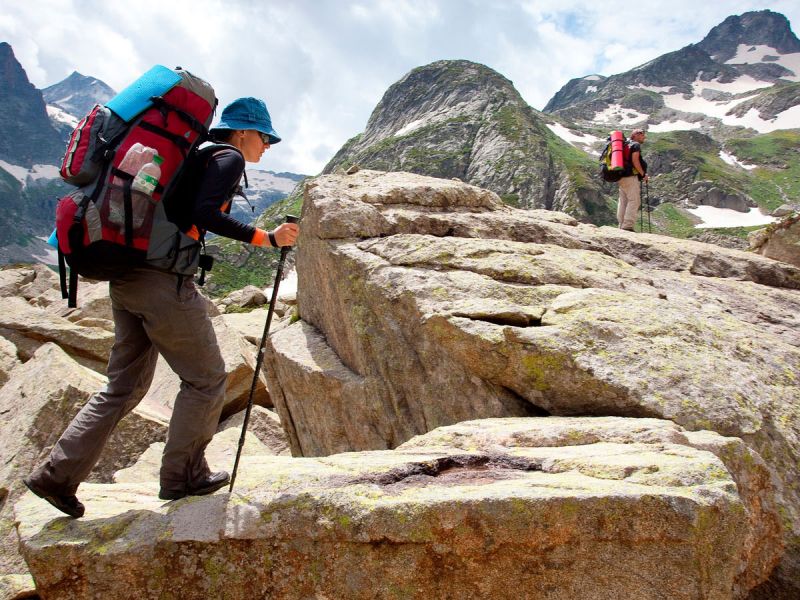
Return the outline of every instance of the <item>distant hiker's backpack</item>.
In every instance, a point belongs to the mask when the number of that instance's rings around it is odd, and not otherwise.
[[[165,207],[190,157],[206,137],[217,103],[213,87],[185,70],[156,66],[103,106],[98,105],[81,121],[71,135],[60,171],[63,180],[80,187],[58,201],[56,213],[56,225],[63,296],[69,297],[69,305],[74,307],[78,274],[91,279],[107,280],[122,276],[133,267],[147,266],[187,275],[196,272],[200,251],[200,241],[187,235],[169,218]],[[64,260],[70,266],[70,283],[67,289]]]
[[[600,157],[601,173],[603,180],[610,182],[616,182],[625,176],[630,176],[633,172],[633,167],[631,157],[631,151],[629,142],[620,131],[613,131],[609,137],[608,142]]]

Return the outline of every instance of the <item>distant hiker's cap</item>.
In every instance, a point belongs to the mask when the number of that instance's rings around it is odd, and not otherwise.
[[[246,97],[237,99],[228,105],[222,112],[219,123],[213,127],[210,131],[221,130],[256,130],[269,136],[271,144],[276,144],[282,140],[273,128],[270,115],[264,102],[254,97]]]

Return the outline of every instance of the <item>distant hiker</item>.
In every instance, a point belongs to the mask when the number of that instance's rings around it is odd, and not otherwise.
[[[648,182],[649,178],[647,174],[647,164],[641,155],[641,144],[645,143],[646,133],[641,129],[634,129],[631,134],[628,148],[630,155],[630,166],[626,165],[626,172],[631,174],[619,178],[619,200],[617,216],[620,229],[634,231],[634,226],[641,203],[641,188],[640,181]]]
[[[24,482],[32,492],[75,519],[84,515],[84,506],[76,497],[77,486],[88,477],[116,424],[140,402],[151,384],[159,352],[182,381],[176,397],[160,468],[160,498],[167,500],[212,493],[229,483],[228,472],[211,472],[203,453],[214,434],[223,405],[227,374],[205,301],[195,288],[194,277],[142,267],[109,282],[115,328],[115,342],[108,362],[108,385],[82,408],[54,446],[48,458]],[[265,102],[254,98],[239,98],[226,107],[211,134],[215,141],[230,144],[207,153],[206,161],[195,172],[191,195],[184,200],[198,240],[207,231],[262,247],[294,245],[299,226],[288,222],[269,232],[234,220],[228,213],[247,162],[258,163],[264,151],[281,139],[274,130]]]

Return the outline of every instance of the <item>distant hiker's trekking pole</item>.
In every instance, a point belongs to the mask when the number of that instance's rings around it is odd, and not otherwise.
[[[646,180],[645,184],[645,206],[647,213],[648,229],[648,233],[652,233],[651,226],[651,214],[652,208],[650,204],[649,189],[649,184]]]
[[[643,183],[640,179],[640,205],[639,209],[640,213],[640,232],[644,232],[643,225],[644,211],[644,207],[641,201],[644,195],[643,192]]]
[[[279,286],[286,258],[292,246],[283,246],[281,251],[267,316],[263,333],[258,351],[256,364],[243,423],[241,435],[239,440],[238,447],[229,487],[229,494],[233,489],[242,450],[244,445],[246,433],[253,404],[253,399],[259,376],[262,365],[266,341],[269,331],[278,293]],[[296,223],[299,221],[298,217],[291,215],[286,215],[286,223]]]

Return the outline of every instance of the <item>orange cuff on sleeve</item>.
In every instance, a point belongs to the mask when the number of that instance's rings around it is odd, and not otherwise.
[[[255,232],[251,241],[251,244],[258,246],[269,246],[268,235],[266,231],[259,228],[256,228]]]

